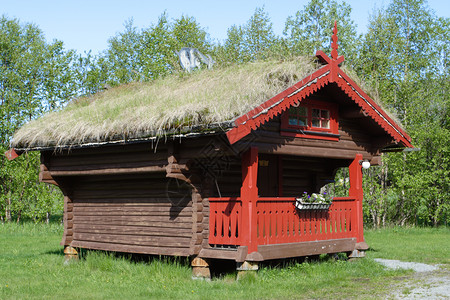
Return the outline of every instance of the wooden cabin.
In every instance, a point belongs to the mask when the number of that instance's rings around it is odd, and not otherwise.
[[[61,244],[66,247],[149,254],[192,257],[194,267],[206,267],[209,259],[224,259],[241,263],[331,253],[360,251],[368,248],[364,240],[362,206],[363,196],[361,162],[366,161],[373,165],[380,164],[380,156],[383,151],[411,147],[411,140],[405,131],[339,67],[345,59],[337,54],[337,36],[333,35],[331,58],[319,50],[313,72],[306,75],[241,112],[235,118],[203,124],[201,117],[186,130],[170,131],[170,127],[164,134],[143,130],[133,136],[116,135],[59,144],[47,134],[72,129],[54,123],[70,120],[57,114],[44,120],[54,129],[39,130],[33,122],[23,128],[25,136],[38,132],[28,143],[16,137],[10,154],[39,149],[41,153],[40,180],[57,186],[64,192],[64,233]],[[336,197],[328,209],[300,210],[293,205],[303,192],[318,192],[322,186],[334,178],[336,169],[348,166],[350,177],[349,197]],[[215,76],[215,70],[206,70],[211,80],[226,80]],[[211,112],[215,107],[202,108],[199,114]],[[276,76],[277,70],[264,77]],[[195,80],[195,73],[185,80]]]

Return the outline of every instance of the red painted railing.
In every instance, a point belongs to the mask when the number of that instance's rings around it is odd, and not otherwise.
[[[352,230],[352,212],[355,201],[350,198],[335,198],[329,210],[299,210],[294,207],[295,198],[259,198],[257,204],[257,220],[258,232],[257,237],[258,245],[299,242],[353,237],[354,233]]]
[[[239,197],[225,197],[221,198],[209,198],[210,205],[209,226],[209,244],[228,245],[243,245],[241,230],[242,218],[242,203]]]
[[[264,197],[257,200],[256,207],[256,226],[257,230],[256,239],[258,245],[276,244],[356,237],[357,233],[355,229],[356,219],[355,215],[356,205],[355,199],[348,197],[334,198],[332,204],[328,210],[299,210],[294,207],[295,198]],[[242,222],[242,203],[240,198],[234,197],[226,198],[210,198],[210,213],[209,220],[210,226],[209,243],[223,245],[243,245]]]

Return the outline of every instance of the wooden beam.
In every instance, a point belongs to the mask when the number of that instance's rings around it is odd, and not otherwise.
[[[6,154],[4,154],[6,158],[10,161],[15,159],[16,158],[21,155],[21,153],[17,153],[14,148],[13,148],[9,149],[9,150],[4,153]]]
[[[338,149],[317,147],[303,146],[283,144],[253,143],[251,144],[258,148],[260,153],[282,155],[298,156],[315,157],[329,158],[338,159],[354,159],[356,151],[348,149]],[[372,157],[372,155],[366,152],[364,156],[365,158],[370,160]]]
[[[74,170],[42,171],[40,173],[42,178],[48,178],[49,176],[53,177],[74,176],[99,175],[125,174],[136,174],[140,173],[161,172],[166,172],[167,164],[162,166],[151,166],[132,168],[107,168],[103,169],[81,170]],[[187,166],[184,165],[179,165],[179,168],[183,169]]]
[[[199,254],[199,257],[207,258],[220,259],[233,260],[238,261],[242,261],[244,260],[246,256],[248,251],[247,247],[242,247],[242,246],[235,249],[218,249],[214,248],[206,249],[202,249]]]
[[[133,253],[137,253],[159,255],[184,256],[188,256],[192,255],[190,248],[176,247],[166,247],[150,246],[134,245],[115,243],[96,242],[88,241],[83,241],[73,240],[70,246],[91,249],[95,249],[107,251],[112,251]]]
[[[317,241],[281,244],[265,245],[258,245],[258,251],[252,254],[248,254],[245,260],[248,261],[259,261],[285,258],[306,256],[330,253],[335,253],[353,251],[355,248],[356,242],[356,238],[349,238],[345,239],[337,239]]]

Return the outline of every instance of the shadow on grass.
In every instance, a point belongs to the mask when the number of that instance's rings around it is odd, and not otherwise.
[[[122,252],[109,251],[89,249],[83,249],[77,248],[78,254],[80,260],[85,260],[87,256],[93,253],[99,254],[112,257],[118,259],[128,261],[131,263],[136,263],[149,264],[154,261],[158,261],[167,263],[172,264],[177,264],[181,266],[190,266],[189,258],[185,257],[168,256],[143,254]],[[62,250],[60,252],[64,256],[64,251]],[[55,254],[58,251],[54,251]]]
[[[48,251],[43,254],[54,255],[62,256],[66,255],[64,253],[64,249],[62,248],[58,250],[56,250]]]

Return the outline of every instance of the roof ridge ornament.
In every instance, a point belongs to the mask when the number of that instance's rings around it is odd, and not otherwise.
[[[333,33],[331,39],[331,58],[321,50],[316,51],[316,56],[322,64],[326,65],[327,64],[333,64],[337,65],[341,64],[344,60],[344,56],[339,56],[337,50],[339,46],[338,44],[337,27],[337,21],[334,21],[334,26],[332,30]]]
[[[335,21],[333,31],[331,46],[332,50],[331,52],[331,56],[333,60],[337,60],[338,56],[338,51],[337,53],[338,46],[338,42],[337,44],[338,39],[337,34],[337,21]]]

